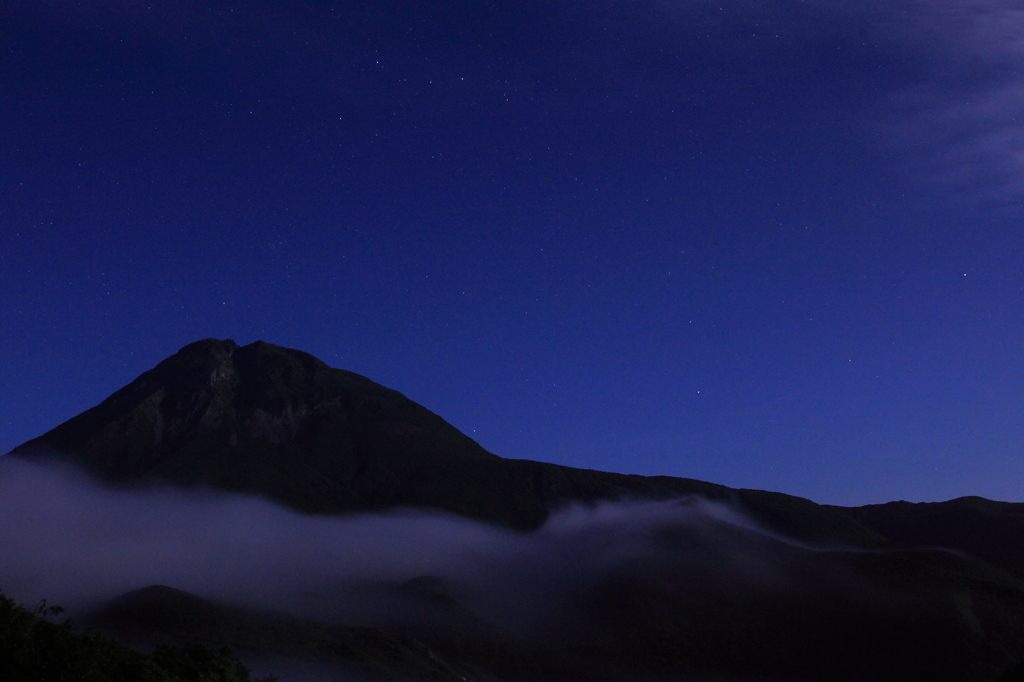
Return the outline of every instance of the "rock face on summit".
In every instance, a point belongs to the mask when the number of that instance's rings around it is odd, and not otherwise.
[[[506,460],[492,454],[433,413],[400,394],[352,372],[332,368],[311,355],[261,342],[240,346],[229,340],[209,339],[190,344],[96,406],[11,452],[18,457],[67,456],[103,479],[120,485],[164,480],[183,485],[207,484],[221,489],[264,495],[306,513],[334,513],[414,506],[435,508],[520,528],[536,527],[558,501],[612,499],[624,496],[665,497],[686,493],[720,494],[724,487],[683,479],[654,479],[587,471],[522,460]]]

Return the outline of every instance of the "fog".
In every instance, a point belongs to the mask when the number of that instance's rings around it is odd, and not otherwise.
[[[872,674],[883,674],[907,652],[952,650],[962,631],[954,604],[901,577],[885,553],[806,547],[764,530],[734,507],[700,498],[571,506],[557,510],[534,532],[518,532],[435,511],[411,510],[329,517],[303,515],[258,498],[206,490],[153,487],[129,490],[108,488],[67,466],[0,459],[0,590],[31,607],[41,598],[63,606],[76,618],[128,591],[161,584],[223,603],[345,625],[376,625],[415,635],[482,642],[474,652],[505,651],[502,661],[515,661],[518,651],[535,653],[551,679],[570,679],[565,672],[628,679],[632,661],[645,660],[665,641],[684,642],[711,671],[736,671],[742,680],[761,679],[758,666],[769,665],[784,673],[793,661],[806,673],[832,669],[832,662],[874,651]],[[339,678],[337,674],[307,669],[326,662],[279,659],[263,665],[250,657],[257,670],[288,670],[290,680]],[[913,665],[936,675],[949,665],[930,653]],[[924,633],[912,625],[924,619],[939,628]]]
[[[556,511],[538,531],[518,532],[435,511],[410,510],[330,517],[302,515],[259,498],[203,490],[156,487],[128,490],[105,487],[66,465],[31,463],[4,458],[0,478],[0,590],[27,604],[45,598],[76,614],[138,587],[162,584],[228,603],[345,620],[366,617],[359,593],[372,595],[374,585],[393,585],[424,575],[441,576],[460,588],[460,597],[482,603],[485,608],[509,611],[503,616],[524,622],[529,604],[550,603],[568,585],[578,586],[651,551],[658,530],[682,524],[706,540],[722,533],[723,527],[757,529],[754,523],[726,505],[693,498],[668,502],[606,503],[591,507],[575,506]]]

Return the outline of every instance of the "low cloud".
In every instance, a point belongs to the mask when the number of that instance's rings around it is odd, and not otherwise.
[[[164,488],[117,490],[101,486],[69,467],[4,460],[0,472],[0,589],[27,603],[43,598],[80,612],[135,588],[161,583],[202,596],[242,605],[336,618],[353,618],[351,592],[378,585],[394,585],[422,575],[441,576],[464,588],[466,599],[490,601],[489,607],[516,611],[522,604],[548,602],[570,585],[579,585],[652,551],[662,529],[681,525],[706,538],[723,535],[723,528],[755,528],[751,522],[727,506],[696,499],[668,502],[622,503],[562,509],[536,532],[522,533],[434,511],[400,510],[385,514],[357,514],[339,517],[305,516],[258,498],[200,490]],[[330,594],[345,595],[346,608],[323,597]]]
[[[869,651],[884,652],[864,665],[881,675],[897,664],[919,672],[922,680],[961,660],[954,645],[963,637],[962,608],[948,599],[941,578],[923,583],[905,573],[905,559],[881,553],[805,547],[764,531],[733,507],[697,498],[657,502],[626,502],[561,508],[540,528],[526,534],[437,512],[417,510],[329,517],[302,515],[256,498],[199,490],[160,488],[114,491],[67,467],[0,459],[0,590],[29,605],[42,598],[66,607],[75,618],[127,591],[162,584],[227,604],[274,610],[328,623],[380,626],[387,630],[442,640],[457,653],[467,640],[476,642],[475,654],[513,665],[522,652],[544,673],[535,679],[564,679],[566,670],[583,678],[634,679],[639,660],[656,679],[696,660],[693,673],[757,680],[790,673],[818,680],[834,663]],[[319,672],[301,666],[324,663],[287,658],[249,661],[261,670],[288,671],[292,680],[318,679]],[[979,592],[971,609],[1004,609]],[[925,632],[913,626],[921,621],[935,625]],[[696,658],[678,657],[682,645]],[[933,654],[952,651],[949,662]]]

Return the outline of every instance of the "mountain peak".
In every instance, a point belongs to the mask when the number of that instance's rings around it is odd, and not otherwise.
[[[1020,537],[1022,513],[1016,506],[973,498],[928,505],[898,503],[848,510],[778,493],[733,489],[692,479],[607,473],[526,460],[503,459],[492,454],[432,412],[394,391],[355,373],[332,368],[310,354],[260,341],[242,347],[232,340],[205,339],[186,346],[97,405],[11,452],[16,458],[68,458],[104,481],[121,486],[160,482],[186,486],[200,485],[264,497],[305,513],[330,514],[386,510],[397,507],[433,508],[518,529],[536,529],[557,505],[627,499],[657,500],[692,495],[732,501],[767,527],[805,542],[870,547],[898,544],[959,547],[1024,576],[1024,558],[1019,543],[1004,543],[983,529],[996,524],[1012,537]]]
[[[808,541],[873,542],[873,534],[840,514],[798,498],[755,491],[734,491],[719,485],[684,478],[648,477],[591,471],[526,460],[509,460],[493,455],[437,415],[399,393],[352,372],[332,368],[310,354],[260,341],[242,347],[231,340],[205,339],[186,346],[97,405],[11,452],[22,458],[61,457],[70,459],[103,480],[120,486],[162,482],[185,486],[203,485],[227,491],[259,495],[306,513],[330,514],[407,507],[433,508],[516,528],[535,528],[560,504],[622,499],[662,499],[694,494],[715,498],[732,497],[761,512],[769,524]]]
[[[185,346],[95,407],[12,451],[16,455],[64,454],[106,480],[121,484],[161,480],[187,485],[206,484],[235,491],[265,494],[307,511],[332,512],[391,505],[397,491],[384,489],[372,473],[404,466],[432,466],[465,460],[498,460],[444,420],[400,394],[355,373],[332,368],[310,354],[260,341],[241,347],[232,340],[205,339]]]

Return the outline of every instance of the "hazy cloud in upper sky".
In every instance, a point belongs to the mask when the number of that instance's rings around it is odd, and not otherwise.
[[[896,71],[899,75],[860,73],[867,86],[873,86],[875,101],[864,103],[864,141],[895,153],[911,175],[940,190],[968,201],[1017,202],[1024,196],[1024,7],[1012,0],[832,0],[828,1],[708,0],[687,1],[665,0],[635,4],[636,12],[653,12],[659,19],[667,14],[684,17],[676,26],[687,34],[687,47],[728,54],[737,49],[753,62],[769,60],[788,49],[802,56],[810,46],[834,51],[838,42],[864,50],[847,58],[869,62],[873,51],[882,50],[888,63],[871,68]],[[608,3],[566,3],[577,14]],[[691,40],[696,25],[710,28],[709,41]],[[801,56],[793,60],[781,59],[777,68],[805,68]],[[772,35],[787,39],[788,45],[772,45]],[[766,42],[748,41],[747,28],[751,38],[767,36]],[[821,80],[835,78],[828,70],[820,72]],[[657,32],[667,26],[656,19]]]
[[[894,163],[907,165],[907,173],[944,192],[969,200],[1015,202],[1024,197],[1024,8],[1012,0],[847,0],[772,2],[765,0],[650,0],[625,6],[606,2],[565,2],[551,4],[551,16],[598,17],[609,11],[638,20],[650,36],[623,28],[635,41],[668,40],[675,47],[724,55],[731,69],[760,68],[801,71],[801,80],[836,78],[832,66],[817,74],[800,58],[810,49],[834,53],[838,45],[863,47],[861,52],[841,52],[841,59],[858,61],[854,68],[871,101],[860,103],[865,143],[893,152]],[[255,3],[203,3],[179,1],[158,5],[130,0],[99,0],[89,3],[13,3],[11,7],[84,32],[110,33],[148,41],[183,63],[203,61],[222,48],[209,34],[234,36],[252,50],[271,49],[257,46],[270,34],[282,33],[267,45],[294,44],[300,52],[315,54],[320,44],[331,74],[345,65],[332,57],[331,44],[350,45],[353,36],[340,35],[352,27],[332,22],[328,5],[283,3],[272,0]],[[632,73],[628,61],[600,40],[573,42],[557,60],[573,62],[572,69],[591,69],[594,76],[629,83],[645,78],[642,66]],[[431,61],[465,60],[459,44],[446,47],[443,34],[431,41]],[[559,55],[559,20],[529,38],[556,47],[536,54]],[[327,89],[309,59],[288,64],[289,70],[311,64],[303,79]],[[521,27],[509,27],[512,45],[523,39]],[[532,49],[524,48],[509,59],[531,59]],[[373,32],[374,21],[361,16],[358,20],[372,22],[358,30]],[[872,55],[885,57],[872,67]],[[695,40],[694,35],[705,30],[705,39]],[[552,72],[565,67],[550,63]],[[595,93],[603,102],[608,93]],[[614,20],[608,30],[619,30]]]
[[[782,2],[760,0],[666,0],[642,5],[677,21],[678,29],[690,32],[696,24],[709,31],[708,50],[731,51],[751,61],[781,59],[781,68],[804,68],[797,62],[787,62],[786,52],[803,54],[810,47],[823,50],[862,45],[861,54],[843,50],[840,59],[861,60],[880,49],[887,52],[885,62],[876,64],[877,75],[865,70],[858,74],[867,86],[877,79],[871,101],[863,102],[865,143],[893,152],[911,175],[938,189],[968,201],[1019,202],[1024,194],[1024,7],[1012,0],[841,0]],[[835,78],[835,74],[823,69],[821,79]],[[902,72],[895,79],[888,71]]]
[[[905,9],[910,27],[925,37],[933,37],[934,67],[926,80],[896,97],[895,103],[901,115],[891,127],[897,142],[919,152],[921,162],[931,167],[925,174],[939,185],[968,199],[979,198],[996,202],[1018,202],[1024,198],[1024,7],[1008,0],[908,3]]]

